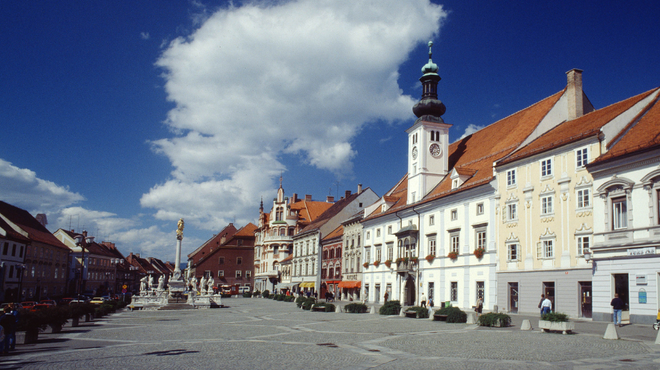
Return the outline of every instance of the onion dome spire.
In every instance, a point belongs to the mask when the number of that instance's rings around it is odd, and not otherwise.
[[[432,48],[433,42],[429,41],[429,62],[423,66],[421,70],[423,74],[419,81],[422,82],[423,90],[422,98],[413,108],[413,113],[420,119],[424,116],[424,120],[436,122],[443,122],[441,116],[445,113],[446,109],[445,105],[438,99],[437,90],[437,85],[441,78],[437,73],[438,71],[438,66],[432,60]]]

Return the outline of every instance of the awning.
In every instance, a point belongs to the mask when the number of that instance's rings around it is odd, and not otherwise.
[[[311,288],[315,287],[315,282],[302,282],[301,284],[300,282],[300,287],[303,288]]]
[[[278,289],[285,289],[292,288],[298,285],[300,283],[279,283],[275,286],[277,290]]]
[[[338,280],[331,280],[327,281],[324,281],[325,284],[338,284],[342,281]]]
[[[361,286],[361,281],[341,281],[338,286],[340,288],[352,289],[353,288],[360,288]]]

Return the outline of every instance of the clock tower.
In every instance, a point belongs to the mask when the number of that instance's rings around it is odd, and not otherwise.
[[[418,118],[410,128],[406,130],[408,134],[408,186],[407,203],[411,204],[419,201],[442,180],[448,171],[448,129],[452,126],[443,122],[442,116],[445,112],[447,107],[438,99],[437,90],[437,84],[441,79],[438,73],[438,66],[432,60],[432,42],[429,42],[429,62],[422,67],[423,74],[420,79],[423,89],[422,99],[413,108],[413,112]]]

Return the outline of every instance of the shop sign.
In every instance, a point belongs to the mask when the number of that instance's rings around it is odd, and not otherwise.
[[[647,285],[647,279],[646,275],[635,275],[636,285]]]
[[[656,252],[656,248],[654,247],[646,247],[644,248],[635,248],[627,249],[627,255],[630,256],[646,255],[651,254],[655,254]]]
[[[641,304],[646,304],[647,302],[647,294],[645,290],[643,288],[639,290],[638,295],[638,303]]]

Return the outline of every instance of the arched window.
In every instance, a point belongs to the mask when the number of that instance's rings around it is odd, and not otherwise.
[[[341,258],[342,252],[341,247],[338,247],[337,250],[336,254],[336,258]]]
[[[330,250],[330,254],[329,258],[332,259],[334,258],[334,249],[332,249]]]
[[[323,259],[327,260],[328,258],[328,251],[326,250],[324,250],[323,255]]]
[[[328,277],[332,278],[334,276],[333,273],[334,270],[333,267],[330,267],[328,270]]]

